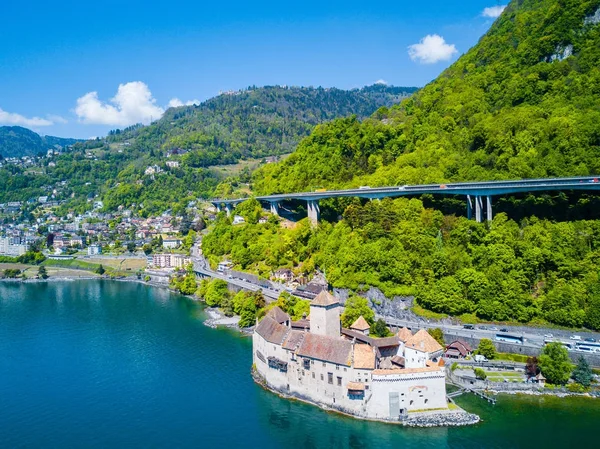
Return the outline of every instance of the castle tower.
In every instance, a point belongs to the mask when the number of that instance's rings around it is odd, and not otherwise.
[[[324,290],[313,299],[310,305],[310,333],[318,335],[325,335],[335,337],[339,337],[341,333],[340,317],[339,304],[339,300],[329,293]]]

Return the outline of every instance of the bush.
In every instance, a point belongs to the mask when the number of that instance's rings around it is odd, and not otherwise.
[[[573,382],[575,383],[571,383],[567,384],[567,390],[572,393],[585,393],[587,389],[584,385],[580,384],[581,383]]]
[[[9,278],[17,278],[20,274],[21,276],[21,270],[17,269],[5,269],[4,272],[4,277]]]
[[[486,373],[483,369],[479,368],[474,368],[474,372],[477,379],[484,380],[487,378],[487,374]]]

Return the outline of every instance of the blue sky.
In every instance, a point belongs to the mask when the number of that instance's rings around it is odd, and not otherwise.
[[[414,2],[381,0],[377,2],[329,1],[278,2],[186,1],[161,2],[143,1],[30,1],[25,3],[8,0],[2,6],[3,21],[0,31],[0,125],[22,125],[44,134],[85,138],[107,134],[108,130],[158,118],[168,105],[208,99],[225,90],[276,84],[349,88],[360,87],[381,80],[400,86],[423,86],[470,48],[489,28],[504,3],[493,0],[429,0]]]

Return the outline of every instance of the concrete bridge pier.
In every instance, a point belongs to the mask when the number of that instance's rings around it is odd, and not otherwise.
[[[225,203],[226,213],[227,211],[227,216],[230,217],[233,211],[233,205],[229,203],[227,203],[226,205]]]
[[[492,221],[493,217],[492,206],[492,198],[489,194],[487,197],[486,195],[486,217],[487,221]]]
[[[320,213],[319,204],[318,200],[307,200],[307,207],[308,217],[311,222],[313,225],[317,225],[318,222],[320,217]]]
[[[483,221],[483,204],[482,197],[480,196],[475,196],[475,217],[477,222],[480,223]]]
[[[279,214],[279,205],[280,205],[279,201],[273,201],[271,202],[270,203],[270,212],[274,215],[278,216]]]
[[[217,211],[217,213],[220,213],[222,211],[222,207],[220,203],[213,203],[213,204],[215,207]]]
[[[471,197],[470,195],[467,195],[467,217],[470,221],[472,218],[473,212],[473,208],[472,204]]]

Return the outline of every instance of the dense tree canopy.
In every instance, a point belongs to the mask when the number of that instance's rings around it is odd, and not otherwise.
[[[259,194],[308,190],[317,186],[330,188],[366,185],[396,185],[469,180],[511,179],[600,174],[600,26],[589,19],[600,6],[600,0],[524,0],[511,2],[500,17],[478,43],[434,81],[398,106],[380,109],[372,118],[361,122],[353,117],[318,126],[311,136],[303,141],[296,152],[280,164],[266,166],[254,177]]]
[[[292,228],[281,226],[273,216],[265,223],[234,225],[223,213],[203,241],[203,251],[213,264],[224,257],[230,259],[238,269],[248,270],[265,277],[281,267],[291,268],[300,273],[311,274],[317,266],[324,271],[331,286],[359,291],[369,286],[378,287],[390,298],[396,295],[415,295],[419,305],[433,311],[455,315],[467,314],[494,321],[547,322],[574,327],[585,325],[600,330],[597,306],[600,302],[598,262],[600,258],[600,221],[552,222],[531,217],[518,223],[499,213],[491,223],[477,223],[462,217],[445,216],[439,211],[424,207],[420,200],[401,198],[348,205],[341,221],[334,224],[325,222],[313,229],[305,219]],[[240,211],[254,211],[252,204],[239,206]]]

